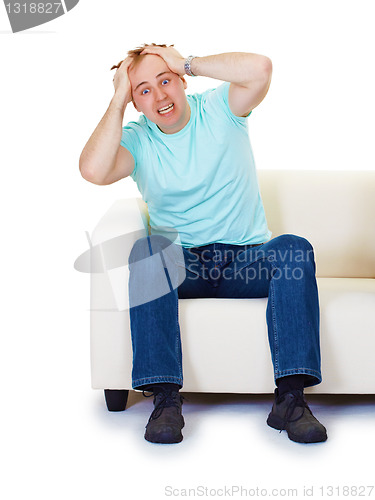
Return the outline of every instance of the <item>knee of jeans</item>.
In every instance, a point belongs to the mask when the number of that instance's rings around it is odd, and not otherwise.
[[[130,253],[128,261],[130,265],[131,264],[144,259],[161,252],[171,245],[171,241],[167,238],[163,236],[159,235],[152,235],[150,236],[144,237],[137,240],[134,244]]]
[[[282,248],[286,250],[290,250],[292,253],[297,251],[302,252],[307,252],[311,255],[313,255],[314,251],[312,246],[310,242],[306,238],[302,237],[292,234],[286,234],[279,236],[279,237]]]
[[[311,266],[315,269],[314,251],[312,246],[309,241],[305,238],[291,234],[286,234],[278,237],[278,245],[271,249],[268,256],[268,260],[274,261],[276,265],[285,268],[292,269],[296,267],[300,269]]]
[[[294,257],[297,262],[301,262],[307,265],[312,264],[315,266],[314,250],[310,242],[304,237],[294,236],[294,241],[293,245]]]

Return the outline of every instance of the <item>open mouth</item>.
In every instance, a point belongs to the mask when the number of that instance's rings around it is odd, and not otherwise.
[[[164,114],[168,113],[173,110],[174,106],[174,104],[173,103],[169,105],[162,108],[158,110],[158,113],[163,115]]]

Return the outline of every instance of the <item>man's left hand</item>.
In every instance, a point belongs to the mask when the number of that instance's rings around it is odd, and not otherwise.
[[[161,56],[171,71],[177,74],[181,77],[185,74],[184,63],[185,65],[185,59],[177,50],[172,47],[160,47],[148,46],[142,51],[141,55],[150,54]]]

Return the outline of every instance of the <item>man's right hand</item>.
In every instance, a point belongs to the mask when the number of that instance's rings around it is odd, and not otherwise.
[[[132,99],[131,85],[128,74],[129,67],[132,62],[132,57],[127,57],[118,68],[113,79],[115,94],[105,114],[92,134],[81,153],[79,165],[82,176],[87,180],[95,184],[102,185],[110,184],[131,174],[135,165],[134,159],[131,153],[125,148],[120,145],[122,134],[122,124],[125,110],[128,104]]]
[[[115,87],[115,93],[122,99],[124,99],[124,105],[127,105],[132,99],[131,86],[128,74],[129,67],[133,61],[133,58],[128,56],[127,58],[123,60],[119,68],[117,69],[113,79],[114,89]]]

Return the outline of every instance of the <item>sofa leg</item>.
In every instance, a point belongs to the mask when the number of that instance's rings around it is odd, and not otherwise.
[[[125,411],[126,405],[128,398],[129,390],[117,390],[105,389],[104,391],[106,403],[108,411],[114,411],[112,412],[121,411]]]

